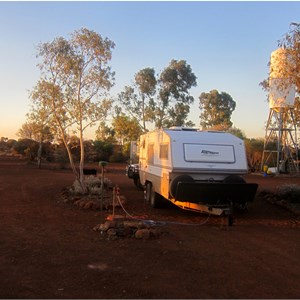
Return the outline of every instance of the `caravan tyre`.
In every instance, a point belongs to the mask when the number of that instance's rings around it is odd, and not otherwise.
[[[170,193],[173,198],[177,197],[176,196],[177,188],[178,183],[181,182],[192,182],[194,181],[192,177],[188,175],[179,175],[172,180],[170,184]]]
[[[163,198],[160,194],[156,193],[153,186],[152,186],[151,190],[150,201],[150,206],[153,208],[160,208],[162,206]]]
[[[147,182],[146,185],[146,191],[145,195],[146,193],[145,198],[146,202],[150,204],[151,194],[152,189],[152,185],[151,182]]]
[[[154,187],[153,187],[151,182],[147,182],[146,185],[146,194],[145,199],[146,197],[146,202],[153,208],[157,208],[161,207],[163,202],[163,198],[160,194],[156,193]]]
[[[246,183],[246,181],[241,177],[237,175],[230,175],[224,179],[224,183]]]
[[[134,183],[136,187],[140,190],[143,190],[143,185],[141,183],[139,178],[134,178],[133,181],[134,179]]]

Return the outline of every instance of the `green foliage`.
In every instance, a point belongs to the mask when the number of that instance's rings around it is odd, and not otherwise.
[[[80,160],[81,150],[80,143],[80,139],[75,135],[71,135],[73,136],[68,136],[67,140],[68,148],[69,148],[72,155],[73,159],[75,162],[79,162]],[[63,146],[63,143],[61,143],[61,146]]]
[[[108,142],[98,140],[94,140],[96,141],[93,141],[93,146],[96,153],[96,156],[95,161],[109,161],[109,157],[113,154],[113,144],[112,144]]]
[[[278,46],[284,48],[286,51],[288,58],[284,63],[284,67],[280,71],[283,78],[288,78],[294,85],[298,94],[300,93],[300,23],[291,23],[289,31],[284,35],[282,39],[278,41]],[[300,101],[299,97],[296,97],[294,105],[294,114],[295,120],[298,126],[300,126]],[[269,92],[269,75],[268,78],[259,83],[264,91]],[[291,122],[291,120],[287,120],[287,122]],[[270,65],[270,62],[267,64]]]
[[[38,147],[38,143],[31,139],[26,138],[22,139],[19,139],[17,143],[14,146],[14,150],[19,154],[21,154],[25,156],[29,161],[33,161],[37,156]]]
[[[278,188],[278,195],[281,200],[286,200],[291,203],[300,203],[300,186],[295,184],[286,184],[279,187]]]
[[[245,140],[246,139],[246,135],[245,134],[241,129],[237,128],[234,126],[230,128],[226,131],[236,136],[241,139]]]
[[[86,190],[83,179],[84,151],[84,131],[89,127],[94,125],[99,121],[103,121],[107,116],[112,104],[105,94],[113,85],[114,79],[114,73],[108,64],[111,59],[112,51],[115,45],[113,42],[93,31],[83,28],[72,33],[69,40],[62,37],[55,38],[52,42],[42,43],[38,46],[38,52],[37,56],[42,60],[39,65],[41,72],[41,77],[31,94],[31,98],[36,108],[39,116],[42,111],[47,118],[53,132],[60,136],[66,148],[72,169],[76,177],[82,185],[83,191]],[[74,164],[72,153],[67,140],[67,133],[70,129],[74,130],[78,135],[80,143],[80,157],[79,174]]]
[[[0,142],[0,152],[3,154],[7,154],[11,153],[13,148],[17,143],[18,142],[12,139],[8,139],[7,137],[1,137]]]
[[[53,154],[55,162],[57,162],[58,163],[60,168],[65,169],[69,160],[68,157],[68,155],[66,149],[61,145],[57,147],[56,147]]]
[[[289,56],[289,58],[286,63],[285,67],[283,71],[283,77],[290,78],[295,85],[297,92],[300,93],[300,23],[290,23],[290,29],[285,35],[281,41],[279,41],[279,46],[285,48]]]
[[[262,157],[264,145],[264,141],[261,137],[261,139],[246,139],[244,140],[246,149],[246,152],[249,170],[253,172],[259,171],[261,168]]]
[[[135,118],[130,119],[129,117],[124,114],[120,114],[122,115],[116,116],[113,120],[112,125],[114,129],[116,139],[118,140],[121,145],[123,145],[128,142],[137,140],[142,132],[142,130],[138,123],[137,119]]]
[[[122,152],[115,152],[117,153],[113,153],[109,158],[109,162],[114,163],[118,163],[125,162],[127,159]]]
[[[155,70],[152,68],[147,68],[140,70],[135,76],[135,80],[136,84],[138,87],[141,94],[149,97],[155,94],[155,90],[157,82],[156,78],[155,77]]]
[[[209,129],[228,130],[232,125],[231,118],[232,112],[236,109],[236,104],[230,95],[224,92],[219,93],[217,90],[213,90],[208,93],[202,93],[199,98],[200,102],[200,109],[202,112],[200,116],[200,126],[204,129]]]
[[[160,76],[161,87],[161,91],[164,99],[169,98],[173,98],[182,103],[186,103],[190,104],[194,101],[193,97],[188,94],[188,91],[191,87],[196,86],[196,77],[192,71],[191,66],[187,65],[186,61],[182,60],[178,61],[176,60],[172,60],[167,68],[164,69]]]
[[[135,76],[135,82],[133,86],[126,86],[122,92],[118,95],[118,99],[119,103],[130,116],[133,119],[137,119],[139,126],[143,129],[144,133],[147,129],[145,124],[150,120],[150,116],[151,112],[149,109],[149,103],[153,100],[152,95],[153,97],[156,91],[157,80],[155,76],[155,72],[153,68],[146,68],[139,71]]]
[[[113,128],[106,125],[107,124],[103,121],[101,122],[100,123],[98,128],[96,131],[96,140],[100,140],[112,143],[116,142],[115,139],[115,132]]]
[[[139,71],[135,76],[135,84],[132,86],[126,86],[122,92],[118,96],[118,102],[121,107],[117,107],[117,115],[119,115],[122,107],[130,116],[130,119],[136,119],[139,125],[145,133],[148,129],[147,125],[153,125],[158,128],[173,126],[182,126],[191,123],[186,121],[191,105],[195,99],[189,94],[189,90],[196,85],[196,77],[192,71],[191,67],[183,60],[172,60],[168,66],[164,69],[157,78],[153,68],[146,68]]]
[[[154,121],[157,128],[169,126],[183,126],[189,113],[190,105],[194,102],[194,98],[189,94],[189,90],[193,87],[197,85],[195,74],[192,71],[191,66],[187,64],[185,60],[172,60],[167,68],[165,68],[161,74],[159,80],[160,85],[159,90],[159,96],[157,102],[152,104],[154,113],[152,116],[152,121]]]

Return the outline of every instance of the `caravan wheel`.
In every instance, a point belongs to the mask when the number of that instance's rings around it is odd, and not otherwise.
[[[173,198],[177,197],[176,196],[177,188],[178,183],[181,182],[194,182],[193,178],[191,176],[187,175],[179,175],[172,180],[170,184],[170,193]]]
[[[231,175],[227,176],[224,180],[224,183],[246,183],[246,181],[241,177],[237,175]]]
[[[139,178],[134,178],[133,181],[134,179],[134,183],[136,187],[140,190],[143,190],[143,185],[141,183]]]
[[[146,202],[150,204],[150,200],[151,196],[152,185],[151,182],[147,182],[146,185],[146,193],[145,198]]]
[[[154,188],[150,182],[149,181],[146,185],[146,202],[149,203],[152,208],[157,208],[161,207],[163,202],[163,198],[160,194],[156,193]]]

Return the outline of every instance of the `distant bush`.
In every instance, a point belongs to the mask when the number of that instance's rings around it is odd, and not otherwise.
[[[263,153],[264,141],[263,139],[245,139],[245,143],[247,159],[249,170],[252,172],[256,172],[261,170],[262,154]]]
[[[94,151],[95,153],[93,154],[94,156],[95,161],[108,161],[110,156],[113,154],[113,144],[103,141],[97,140],[93,142]]]
[[[113,154],[109,157],[109,162],[116,163],[125,162],[127,159],[127,157],[123,155],[123,153],[122,152],[118,152]]]
[[[59,165],[59,167],[63,169],[66,168],[67,164],[69,161],[69,160],[66,149],[62,147],[57,147],[54,151],[53,155],[54,157],[55,163],[56,161]]]

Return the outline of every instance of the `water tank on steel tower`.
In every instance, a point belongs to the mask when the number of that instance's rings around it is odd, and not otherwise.
[[[288,65],[292,63],[289,55],[287,50],[283,48],[279,48],[271,53],[270,68],[269,84],[270,88],[269,97],[269,107],[273,109],[273,108],[290,107],[294,106],[295,96],[295,89],[294,85],[291,80],[291,78],[287,75]]]
[[[294,114],[295,88],[291,78],[288,73],[291,68],[292,60],[287,50],[283,48],[280,48],[271,53],[270,67],[269,84],[270,88],[269,93],[269,107],[270,109],[267,123],[262,161],[262,170],[265,166],[273,168],[277,174],[280,173],[290,173],[299,172],[298,163],[298,152],[297,131],[296,122]],[[275,142],[276,147],[273,146]]]

